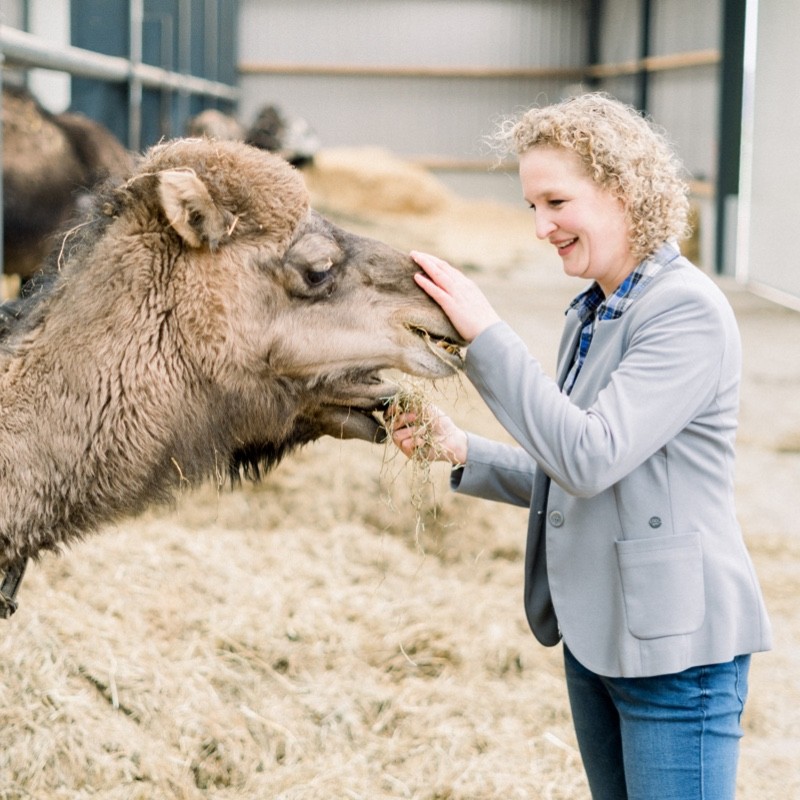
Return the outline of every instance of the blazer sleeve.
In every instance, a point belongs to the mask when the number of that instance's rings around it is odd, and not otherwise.
[[[467,352],[465,371],[502,425],[548,475],[569,494],[590,498],[614,484],[657,451],[719,399],[721,374],[737,376],[739,370],[721,366],[740,355],[738,333],[730,306],[712,283],[709,288],[690,278],[688,287],[679,278],[665,283],[667,291],[645,292],[621,318],[598,323],[587,359],[570,398],[562,393],[556,382],[549,378],[523,342],[505,322],[498,322],[474,339]],[[729,423],[735,428],[735,407]]]
[[[534,476],[536,469],[535,463],[529,454],[519,447],[490,440],[468,432],[468,447],[466,464],[453,470],[451,474],[451,487],[454,491],[484,499],[508,503],[514,505],[527,507],[530,503]]]

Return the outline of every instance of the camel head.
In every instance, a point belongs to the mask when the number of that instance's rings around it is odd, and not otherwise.
[[[301,221],[288,249],[275,267],[283,290],[274,296],[272,313],[276,323],[268,333],[270,368],[307,386],[305,421],[319,432],[345,438],[380,439],[384,432],[374,417],[396,393],[397,386],[381,375],[383,369],[392,368],[411,375],[434,379],[449,376],[461,367],[460,338],[436,304],[416,286],[412,276],[419,270],[411,259],[382,243],[346,232],[310,209]]]
[[[381,375],[386,368],[432,379],[451,375],[461,367],[460,338],[438,306],[413,282],[418,268],[409,256],[377,241],[349,233],[310,209],[302,178],[284,160],[239,143],[184,140],[154,149],[142,170],[156,170],[159,177],[158,192],[166,219],[182,242],[187,269],[184,279],[195,284],[186,295],[185,326],[197,325],[191,338],[196,344],[196,362],[206,364],[209,377],[229,391],[263,391],[263,383],[285,387],[296,398],[294,435],[306,440],[329,434],[342,438],[380,439],[386,434],[377,415],[398,389]]]
[[[379,441],[386,436],[379,413],[398,389],[383,373],[390,369],[425,378],[448,377],[461,367],[461,340],[441,310],[413,281],[418,269],[409,256],[379,242],[344,231],[309,208],[308,195],[300,173],[279,157],[240,142],[179,138],[146,151],[127,182],[99,193],[92,215],[67,233],[55,254],[57,278],[21,325],[26,371],[46,385],[57,374],[80,394],[99,386],[101,396],[76,399],[76,406],[108,408],[104,423],[161,441],[135,445],[146,456],[150,447],[194,477],[218,468],[220,460],[231,468],[269,466],[294,447],[325,435]],[[130,425],[129,417],[149,420],[144,430]]]
[[[302,176],[282,158],[239,142],[184,139],[162,144],[145,153],[124,184],[108,185],[96,195],[88,215],[62,235],[46,279],[16,308],[0,313],[0,565],[18,562],[170,497],[177,488],[223,474],[257,473],[274,465],[293,448],[326,435],[375,441],[385,436],[379,413],[397,389],[382,373],[389,368],[432,379],[452,375],[460,366],[461,340],[442,312],[413,281],[416,267],[409,257],[381,243],[347,233],[311,210]]]

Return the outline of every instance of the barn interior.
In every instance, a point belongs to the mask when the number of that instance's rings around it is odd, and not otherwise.
[[[743,333],[744,369],[736,471],[738,512],[775,627],[776,648],[754,660],[739,774],[739,796],[765,799],[800,796],[797,674],[800,664],[796,577],[800,559],[794,487],[800,468],[800,272],[787,253],[794,219],[797,110],[778,97],[800,65],[793,37],[800,9],[742,0],[328,0],[1,0],[0,31],[4,87],[24,87],[49,115],[80,114],[101,126],[130,154],[189,131],[209,111],[298,164],[315,208],[342,226],[400,248],[433,251],[469,272],[551,372],[565,308],[577,291],[555,257],[534,235],[512,162],[498,161],[485,144],[500,117],[589,88],[607,91],[647,113],[668,132],[689,172],[696,233],[682,247],[727,292]],[[590,797],[570,723],[560,652],[540,648],[528,633],[522,605],[525,511],[452,496],[442,464],[422,473],[384,446],[326,438],[307,446],[257,483],[204,486],[29,567],[19,609],[0,635],[0,799],[198,800],[204,798],[484,800],[514,797],[583,800]],[[472,431],[500,438],[508,437],[465,380],[423,385],[426,393]],[[4,300],[17,295],[25,277],[4,257]],[[9,103],[3,103],[4,187],[8,188],[6,126]],[[4,191],[4,240],[10,236]]]

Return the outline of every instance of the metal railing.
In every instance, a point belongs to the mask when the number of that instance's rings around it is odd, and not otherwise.
[[[59,47],[34,35],[0,24],[0,51],[4,65],[28,68],[41,68],[67,72],[75,76],[99,79],[119,83],[127,82],[130,86],[130,124],[128,146],[135,150],[139,148],[141,137],[139,107],[142,87],[165,89],[187,94],[199,94],[235,103],[239,101],[239,87],[142,63],[140,59],[141,46],[131,59],[103,54],[71,46]]]

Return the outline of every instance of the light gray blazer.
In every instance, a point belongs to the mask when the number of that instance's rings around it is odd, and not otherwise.
[[[461,493],[530,507],[525,567],[525,609],[533,632],[541,643],[554,646],[562,636],[577,659],[596,674],[633,677],[679,672],[691,666],[729,661],[737,655],[771,648],[771,630],[759,586],[735,516],[733,469],[741,363],[740,337],[731,307],[714,282],[681,256],[660,271],[619,319],[598,322],[589,352],[569,398],[559,388],[570,365],[581,326],[575,311],[569,311],[559,353],[559,381],[551,380],[508,324],[496,323],[471,342],[466,355],[465,373],[520,448],[469,435],[467,465],[453,472],[451,485]]]

